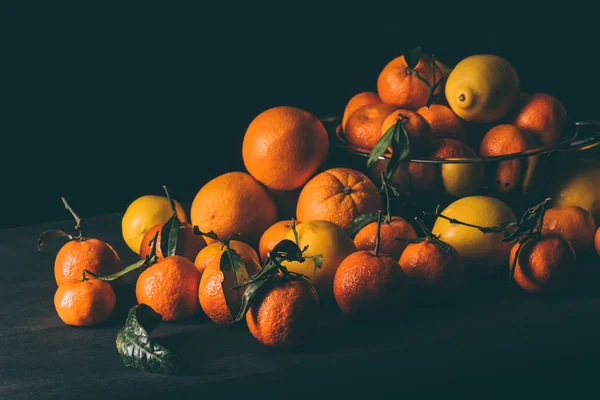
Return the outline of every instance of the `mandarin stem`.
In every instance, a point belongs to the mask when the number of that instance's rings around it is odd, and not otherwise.
[[[381,214],[382,214],[381,210],[378,210],[378,222],[376,236],[376,241],[374,251],[374,255],[377,257],[379,253],[380,247],[380,240],[381,220]]]
[[[175,216],[177,215],[176,206],[174,201],[170,194],[168,189],[166,185],[163,185],[163,188],[165,192],[171,206],[173,213],[174,217]]]
[[[78,215],[69,204],[66,199],[65,197],[61,197],[61,199],[65,207],[72,215],[76,222],[76,226],[73,228],[78,232],[79,236],[77,239],[83,239],[83,235],[81,225],[81,219]]]

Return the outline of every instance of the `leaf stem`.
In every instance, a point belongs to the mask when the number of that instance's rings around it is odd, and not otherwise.
[[[294,217],[292,217],[291,224],[291,229],[292,229],[296,245],[299,247],[299,236],[296,227],[296,221]]]
[[[496,233],[503,232],[503,229],[497,226],[487,227],[483,227],[476,225],[468,223],[463,222],[457,219],[448,217],[438,212],[439,206],[434,213],[423,211],[423,215],[428,216],[433,216],[438,217],[444,219],[448,221],[452,224],[456,224],[465,226],[478,229],[484,234],[491,233]]]
[[[77,237],[73,237],[73,239],[84,240],[83,232],[82,231],[81,224],[82,220],[81,219],[78,215],[73,209],[67,201],[65,197],[61,197],[61,199],[65,207],[72,215],[76,222],[74,229],[78,232],[78,236]]]
[[[380,235],[382,219],[381,216],[382,213],[380,209],[378,212],[378,218],[376,236],[376,241],[374,251],[374,256],[378,256],[379,255],[380,247],[380,239],[381,235]]]

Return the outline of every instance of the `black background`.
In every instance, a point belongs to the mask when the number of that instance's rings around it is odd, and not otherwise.
[[[409,8],[406,4],[314,5],[299,2],[270,5],[224,3],[220,5],[166,2],[4,2],[0,11],[0,86],[1,110],[0,125],[3,196],[2,228],[68,218],[59,198],[65,196],[82,216],[122,210],[134,199],[146,193],[161,194],[164,183],[180,201],[190,201],[204,182],[226,171],[243,169],[240,152],[243,133],[254,116],[267,108],[285,104],[299,107],[319,115],[340,114],[347,100],[356,92],[375,89],[377,75],[386,62],[397,56],[401,45],[420,45],[451,66],[471,53],[495,53],[508,59],[518,71],[524,92],[544,91],[560,98],[573,118],[598,118],[598,80],[596,51],[599,35],[593,30],[592,11],[581,8],[551,9],[552,19],[539,9],[525,10],[522,5],[458,10],[426,2]]]

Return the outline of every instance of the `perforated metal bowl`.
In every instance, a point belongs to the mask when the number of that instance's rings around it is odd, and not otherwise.
[[[429,204],[446,204],[458,198],[473,195],[483,195],[496,197],[511,205],[516,211],[528,204],[541,199],[545,196],[544,190],[550,182],[560,164],[556,162],[557,156],[563,155],[578,156],[584,151],[600,145],[600,121],[578,121],[570,122],[561,142],[554,145],[508,155],[488,157],[435,159],[427,158],[412,158],[402,162],[395,175],[392,182],[401,193],[400,200],[404,206],[423,208]],[[385,169],[391,155],[387,153],[380,157],[371,167],[367,168],[367,160],[370,154],[369,150],[356,147],[347,142],[341,129],[339,117],[327,117],[321,119],[327,128],[330,136],[331,149],[330,154],[330,165],[343,166],[356,169],[368,175],[374,182],[379,183],[381,171]]]

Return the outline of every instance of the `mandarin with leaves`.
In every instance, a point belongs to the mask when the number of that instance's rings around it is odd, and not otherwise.
[[[522,243],[517,243],[511,248],[509,267],[513,269],[512,276],[515,283],[525,291],[535,293],[556,292],[571,288],[575,283],[578,274],[576,262],[576,253],[571,244],[561,234],[554,232],[545,232],[540,235],[530,237]]]
[[[197,296],[200,278],[200,274],[191,261],[183,256],[175,255],[166,257],[147,267],[139,276],[136,283],[136,296],[138,304],[146,304],[161,315],[163,321],[180,321],[193,315],[200,309]]]
[[[217,325],[227,325],[232,323],[236,317],[229,308],[227,299],[230,298],[238,299],[241,295],[241,291],[232,287],[228,288],[228,292],[226,294],[223,287],[225,276],[223,272],[222,266],[224,262],[228,262],[230,255],[239,261],[235,265],[229,264],[235,271],[236,281],[238,285],[247,280],[261,269],[258,259],[250,258],[242,259],[235,250],[232,250],[231,244],[214,243],[220,245],[225,245],[224,250],[219,257],[212,258],[204,270],[201,277],[199,285],[196,290],[196,298],[205,314]]]
[[[349,255],[342,261],[336,271],[333,282],[333,291],[336,302],[343,313],[359,317],[367,317],[384,318],[391,315],[395,315],[404,300],[403,295],[406,291],[407,285],[406,277],[397,260],[381,252],[381,214],[379,212],[376,230],[376,242],[373,250],[360,250]]]
[[[351,97],[346,106],[343,113],[341,125],[341,128],[343,132],[345,131],[347,122],[351,115],[357,110],[363,106],[368,105],[381,103],[382,102],[377,93],[367,91],[358,93]]]
[[[263,285],[246,313],[246,324],[253,337],[266,346],[276,348],[295,348],[305,344],[314,337],[318,327],[320,313],[319,296],[312,284],[307,280],[301,277],[296,277],[292,279],[284,277],[274,277]]]
[[[464,282],[464,269],[461,257],[456,249],[433,235],[425,226],[423,222],[418,220],[422,230],[426,236],[423,240],[417,243],[409,243],[399,259],[399,263],[410,282],[413,287],[422,290],[438,293],[445,293],[454,292],[462,287]]]
[[[442,87],[438,82],[443,82],[443,74],[437,63],[434,67],[431,57],[423,54],[420,49],[413,49],[387,63],[378,76],[377,81],[377,91],[382,101],[395,107],[415,110],[426,105],[431,96],[432,88],[437,82],[437,85],[434,90],[434,94],[438,95],[442,93]]]
[[[192,225],[186,222],[180,222],[178,237],[175,255],[180,255],[193,262],[200,251],[207,246],[206,242],[202,236],[195,235]],[[150,242],[155,234],[157,233],[157,240],[160,244],[162,240],[162,230],[165,224],[163,223],[154,226],[147,231],[142,240],[139,256],[141,260],[145,258],[150,254],[151,245]],[[165,257],[160,246],[156,250],[156,254],[159,260]]]
[[[291,190],[301,187],[313,176],[327,157],[329,146],[329,140],[327,132],[323,124],[315,115],[295,107],[285,106],[279,106],[264,111],[254,118],[249,125],[244,136],[242,146],[242,154],[244,165],[250,174],[258,181],[270,189],[281,190]]]
[[[381,131],[381,136],[385,135],[390,128],[400,128],[397,124],[403,124],[405,132],[408,136],[408,140],[410,145],[410,154],[418,154],[425,149],[431,138],[431,129],[426,120],[419,114],[414,111],[405,109],[400,109],[394,111],[386,117],[382,124]]]
[[[359,230],[354,237],[354,242],[358,251],[372,251],[376,248],[378,231],[379,229],[379,242],[381,254],[385,254],[394,259],[398,260],[408,244],[404,242],[396,240],[397,237],[408,239],[413,239],[418,236],[411,224],[403,218],[396,216],[385,216],[379,227],[378,221],[371,222]]]
[[[83,270],[89,270],[97,274],[110,274],[120,271],[122,267],[120,258],[112,246],[103,240],[96,238],[91,238],[84,236],[81,226],[82,220],[74,211],[63,196],[61,199],[65,207],[75,219],[77,235],[73,236],[61,230],[52,230],[42,233],[37,241],[37,247],[39,251],[49,239],[60,237],[66,237],[70,240],[60,248],[56,256],[54,263],[54,275],[57,287],[67,283],[73,283],[81,281]]]
[[[263,234],[259,242],[259,255],[261,260],[266,260],[268,253],[291,231],[293,222],[298,226],[301,222],[299,221],[287,220],[283,220],[277,222],[267,229]]]
[[[381,136],[381,131],[384,120],[397,108],[388,104],[380,103],[375,103],[362,106],[352,113],[348,120],[344,131],[344,135],[347,141],[352,145],[362,149],[369,150],[373,148]]]
[[[564,238],[568,240],[578,254],[585,254],[591,251],[594,246],[594,239],[597,228],[594,218],[590,212],[583,208],[571,205],[571,206],[552,207],[546,210],[543,222],[543,229],[561,234]]]
[[[208,265],[215,259],[220,259],[221,256],[226,249],[226,247],[222,242],[218,241],[208,245],[199,252],[195,258],[194,263],[198,271],[202,274]],[[254,248],[243,242],[236,240],[229,240],[229,248],[237,252],[243,261],[259,264],[260,260],[258,255]]]
[[[54,303],[55,309],[59,317],[65,324],[75,326],[91,326],[100,324],[110,317],[114,310],[116,303],[116,296],[112,286],[106,282],[92,278],[90,279],[85,278],[82,273],[78,281],[70,281],[59,286],[54,295]]]
[[[344,229],[349,228],[357,216],[364,214],[374,212],[382,207],[382,201],[380,193],[374,183],[364,174],[356,170],[348,168],[331,168],[316,175],[303,187],[298,200],[296,214],[300,221],[319,220],[332,222]]]

